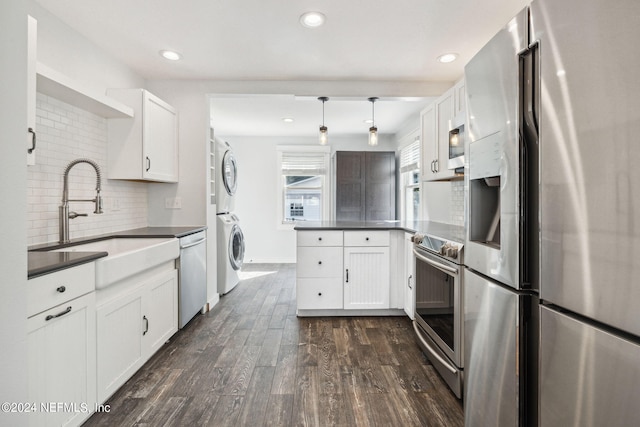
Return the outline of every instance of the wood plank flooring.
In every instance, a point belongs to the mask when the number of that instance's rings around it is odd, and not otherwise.
[[[405,317],[367,317],[299,318],[295,315],[295,264],[248,264],[243,267],[242,281],[207,314],[199,315],[173,337],[145,366],[108,400],[110,412],[96,413],[86,422],[86,426],[392,426],[463,426],[462,403],[455,398],[416,345],[409,319]]]

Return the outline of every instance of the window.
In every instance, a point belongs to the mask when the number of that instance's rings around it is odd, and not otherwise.
[[[279,146],[277,150],[278,158],[278,185],[281,190],[279,194],[278,208],[279,210],[278,217],[280,224],[290,224],[296,221],[321,221],[328,218],[329,200],[328,194],[329,168],[329,147],[311,146]]]
[[[417,136],[412,142],[400,149],[400,166],[402,193],[401,204],[401,211],[402,219],[406,221],[412,221],[420,219],[420,140]]]

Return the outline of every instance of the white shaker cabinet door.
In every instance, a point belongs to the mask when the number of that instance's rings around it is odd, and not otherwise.
[[[143,326],[146,328],[146,332],[143,336],[143,340],[147,341],[148,353],[149,358],[178,330],[178,289],[177,270],[171,270],[159,276],[149,285],[147,297],[145,300],[145,315],[147,320]]]
[[[177,182],[178,174],[177,125],[177,113],[170,105],[146,91],[144,91],[144,113],[143,144],[145,156],[145,162],[143,175],[146,179],[170,182]]]
[[[142,366],[145,360],[142,337],[145,327],[143,308],[144,288],[140,288],[97,308],[97,375],[98,401],[102,403]]]
[[[78,426],[93,412],[96,402],[96,379],[95,294],[92,292],[83,296],[66,302],[31,317],[27,321],[28,332],[27,336],[29,373],[28,378],[28,393],[30,402],[38,406],[29,416],[29,426]]]
[[[389,247],[344,247],[344,309],[388,309],[390,301],[390,285]]]

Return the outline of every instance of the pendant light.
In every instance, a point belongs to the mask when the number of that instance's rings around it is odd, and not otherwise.
[[[374,103],[380,98],[376,97],[371,97],[367,99],[372,103],[372,125],[369,129],[369,135],[368,144],[371,146],[377,146],[378,144],[378,135],[377,128],[375,125],[375,118]]]
[[[327,97],[318,97],[318,100],[322,102],[322,124],[319,128],[319,141],[320,145],[326,145],[328,141],[328,129],[324,124],[324,103],[330,99]]]

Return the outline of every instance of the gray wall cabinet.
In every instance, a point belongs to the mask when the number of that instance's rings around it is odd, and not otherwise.
[[[363,221],[396,220],[396,165],[395,152],[376,151],[372,152],[358,151],[337,151],[336,156],[336,221]]]

